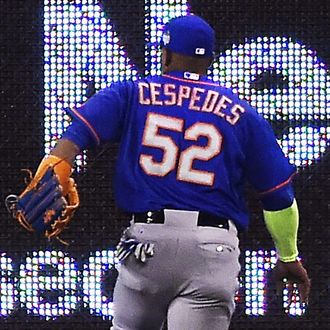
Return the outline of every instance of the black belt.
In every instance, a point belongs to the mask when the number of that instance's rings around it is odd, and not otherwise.
[[[224,218],[203,212],[199,212],[197,224],[199,226],[215,227],[229,230],[229,220],[226,218]],[[134,213],[134,223],[147,223],[160,224],[164,224],[165,217],[164,214],[164,210],[160,210],[156,211],[151,211],[138,213]]]

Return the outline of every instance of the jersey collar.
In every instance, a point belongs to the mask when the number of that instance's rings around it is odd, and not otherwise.
[[[171,71],[171,72],[161,75],[164,77],[171,78],[175,80],[184,81],[186,81],[192,83],[199,83],[203,84],[210,85],[218,86],[219,84],[214,82],[205,75],[201,75],[194,73],[193,73],[186,71]]]
[[[199,75],[199,74],[186,71],[172,71],[170,72],[162,75],[166,76],[184,79],[192,81],[196,81],[196,82],[200,81],[213,82],[205,75]]]

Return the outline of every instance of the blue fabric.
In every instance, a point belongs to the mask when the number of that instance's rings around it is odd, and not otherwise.
[[[67,138],[78,144],[83,149],[87,147],[87,146],[98,145],[104,142],[112,141],[113,142],[119,141],[121,134],[121,128],[123,124],[125,114],[123,110],[127,108],[127,103],[130,97],[128,93],[129,88],[125,88],[130,83],[124,84],[121,88],[121,83],[117,83],[114,88],[109,88],[102,90],[96,95],[92,96],[81,108],[75,109],[66,109],[67,112],[75,122],[75,125],[81,125],[72,130],[69,130],[63,135]],[[83,129],[83,133],[79,132]]]
[[[271,211],[276,211],[285,209],[291,206],[293,202],[294,198],[294,192],[293,187],[291,182],[288,183],[280,188],[273,191],[272,192],[261,195],[260,197],[264,210]]]
[[[128,212],[143,212],[165,208],[192,210],[198,210],[234,220],[238,227],[244,228],[248,227],[248,213],[245,203],[244,192],[245,182],[249,181],[262,196],[266,206],[271,208],[284,205],[280,191],[278,197],[274,192],[288,184],[295,169],[284,155],[269,125],[251,106],[229,90],[214,83],[205,77],[190,75],[185,72],[172,72],[167,75],[149,77],[133,82],[116,83],[94,96],[76,111],[75,119],[64,136],[74,142],[83,150],[108,141],[120,142],[114,183],[117,206]]]
[[[284,155],[281,149],[278,145],[274,134],[269,123],[260,116],[253,116],[247,117],[247,121],[253,121],[246,126],[248,139],[246,147],[246,168],[247,178],[260,193],[264,193],[273,188],[285,182],[295,171],[294,167],[290,166],[284,170],[282,162],[288,163],[288,161],[284,159]]]
[[[186,16],[182,16],[171,20],[165,25],[162,39],[160,43],[161,47],[167,48],[174,52],[184,55],[206,57],[213,57],[213,53],[215,41],[215,33],[212,27],[205,21],[201,18],[195,15],[188,15]]]

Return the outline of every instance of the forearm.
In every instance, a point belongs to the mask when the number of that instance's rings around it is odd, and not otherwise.
[[[294,200],[291,206],[287,208],[281,210],[275,211],[268,211],[264,210],[264,217],[266,226],[274,241],[280,260],[284,262],[290,262],[295,261],[298,255],[297,241],[297,237],[299,222],[299,213],[297,205],[296,200]]]

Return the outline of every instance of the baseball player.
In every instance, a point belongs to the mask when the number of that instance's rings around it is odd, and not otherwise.
[[[81,108],[69,110],[74,120],[49,156],[42,161],[40,169],[52,164],[62,186],[66,187],[70,179],[72,161],[84,150],[111,141],[120,143],[114,185],[116,200],[119,207],[132,214],[131,226],[125,230],[117,248],[117,255],[121,262],[118,279],[114,291],[114,310],[113,329],[136,330],[161,329],[167,317],[168,329],[185,330],[228,329],[234,309],[234,296],[238,288],[239,252],[238,230],[246,230],[249,222],[243,194],[245,181],[249,181],[260,194],[266,225],[274,241],[278,254],[278,260],[274,272],[277,282],[282,286],[284,278],[297,283],[303,303],[307,302],[311,283],[306,271],[298,259],[297,241],[298,211],[291,182],[295,169],[283,154],[268,123],[246,102],[240,99],[230,90],[207,79],[206,72],[212,62],[215,34],[210,25],[198,16],[190,15],[173,19],[165,25],[162,40],[162,75],[148,77],[135,81],[118,82],[94,95]]]

